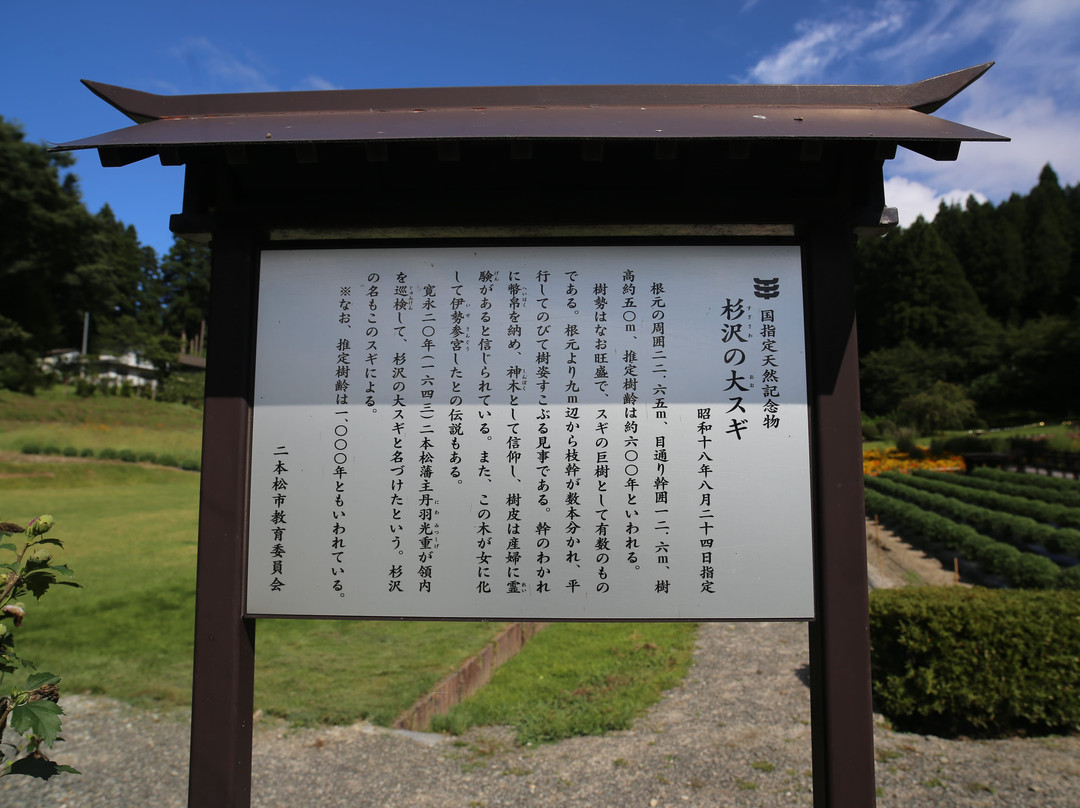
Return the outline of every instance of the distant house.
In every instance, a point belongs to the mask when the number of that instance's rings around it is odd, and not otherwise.
[[[65,376],[74,375],[81,375],[98,383],[102,381],[120,387],[126,384],[133,388],[145,388],[154,391],[157,387],[157,371],[153,364],[142,358],[133,350],[118,356],[106,354],[82,356],[77,349],[57,349],[49,352],[42,361],[43,370]]]

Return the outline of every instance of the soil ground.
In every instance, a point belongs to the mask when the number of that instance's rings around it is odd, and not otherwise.
[[[947,586],[953,585],[970,586],[975,582],[966,577],[961,567],[958,574],[952,567],[916,548],[901,537],[869,517],[866,521],[867,551],[867,570],[871,588],[893,588],[911,585],[924,585]]]

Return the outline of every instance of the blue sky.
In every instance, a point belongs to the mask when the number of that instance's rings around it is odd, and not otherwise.
[[[1080,2],[1073,0],[893,0],[876,4],[835,0],[670,0],[666,4],[607,0],[408,2],[188,2],[171,4],[109,0],[95,4],[62,0],[48,4],[6,4],[4,48],[0,49],[0,116],[21,122],[30,141],[61,142],[120,128],[130,122],[79,84],[81,77],[163,94],[352,88],[544,84],[789,83],[907,83],[994,59],[996,67],[937,114],[1013,138],[1010,144],[965,144],[955,163],[938,163],[902,150],[886,166],[887,202],[900,208],[902,224],[922,213],[932,216],[940,199],[960,200],[972,192],[997,202],[1014,192],[1028,192],[1044,163],[1051,162],[1064,185],[1080,182]],[[92,211],[107,202],[124,222],[135,225],[142,242],[165,252],[172,242],[167,217],[181,208],[182,170],[149,160],[122,168],[100,169],[95,153],[82,153],[76,166],[85,200]]]

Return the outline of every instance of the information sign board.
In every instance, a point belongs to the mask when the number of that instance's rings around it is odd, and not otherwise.
[[[809,430],[800,250],[797,246],[627,245],[613,246],[406,247],[263,251],[260,270],[248,551],[247,615],[290,616],[530,619],[812,619],[814,612]]]

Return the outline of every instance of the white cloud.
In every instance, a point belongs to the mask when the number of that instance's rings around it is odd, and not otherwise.
[[[975,196],[979,202],[986,202],[987,198],[977,191],[956,189],[940,194],[933,188],[901,176],[896,176],[884,181],[886,205],[898,208],[899,222],[901,226],[908,227],[921,215],[926,221],[932,221],[936,216],[940,204],[944,202],[948,205],[964,205],[970,196]]]
[[[910,177],[933,187],[977,188],[997,202],[1014,192],[1025,193],[1036,184],[1041,168],[1050,162],[1065,185],[1080,182],[1080,152],[1076,147],[1080,125],[1080,62],[1075,55],[1080,48],[1080,4],[1072,0],[983,0],[963,6],[963,20],[951,25],[959,28],[970,16],[988,15],[995,23],[985,34],[992,43],[995,68],[938,113],[943,117],[1012,138],[1010,143],[964,143],[957,162],[936,163],[905,152],[889,167],[890,173]]]
[[[902,73],[923,72],[921,66],[930,63],[954,62],[956,68],[990,59],[999,62],[995,76],[1007,71],[1010,84],[1027,95],[1051,90],[1076,95],[1080,77],[1080,61],[1075,57],[1079,47],[1080,3],[1069,0],[924,0],[908,18],[913,24],[898,32],[896,39],[876,49],[872,57],[881,64],[902,68]]]
[[[908,16],[909,25],[898,31],[895,39],[881,44],[872,56],[878,63],[890,65],[902,72],[922,72],[918,66],[968,48],[979,50],[978,40],[992,36],[994,31],[1000,29],[1003,15],[1000,6],[1012,0],[968,0],[961,2],[954,0],[932,0],[920,4]],[[987,54],[993,49],[984,45],[980,49]]]
[[[755,82],[774,83],[796,83],[820,78],[831,64],[857,53],[874,40],[892,34],[904,26],[904,16],[900,10],[867,14],[846,13],[843,19],[831,21],[804,20],[796,24],[797,38],[787,43],[772,55],[761,60],[749,70],[748,79]]]
[[[340,89],[337,85],[317,75],[309,75],[298,82],[297,90],[331,90]]]
[[[1055,26],[1071,18],[1080,18],[1080,6],[1073,0],[1011,0],[1006,5],[1010,16],[1019,21]]]
[[[795,24],[795,36],[753,65],[743,80],[786,83],[816,80],[834,81],[839,76],[872,72],[924,79],[928,64],[946,66],[941,72],[995,59],[1030,93],[1051,88],[1080,99],[1080,61],[1075,57],[1080,48],[1080,3],[1075,0],[890,0],[865,11],[845,3],[825,4],[825,13],[817,18],[806,17]]]
[[[1012,143],[964,143],[956,162],[936,162],[902,149],[884,168],[903,221],[908,224],[919,212],[930,218],[943,198],[966,197],[969,188],[998,203],[1012,192],[1025,193],[1036,183],[1041,167],[1050,162],[1064,184],[1080,183],[1080,58],[1080,3],[1075,0],[894,0],[864,13],[845,5],[827,5],[823,16],[798,22],[795,37],[759,61],[749,72],[749,80],[783,83],[845,80],[868,81],[858,75],[877,75],[869,81],[909,81],[983,61],[996,60],[995,68],[936,114],[942,117],[1012,138]]]
[[[191,74],[191,84],[194,90],[201,92],[255,92],[272,91],[278,88],[266,77],[266,71],[257,64],[257,58],[252,54],[236,55],[220,48],[205,37],[192,37],[184,40],[171,50],[173,55],[185,61]]]

